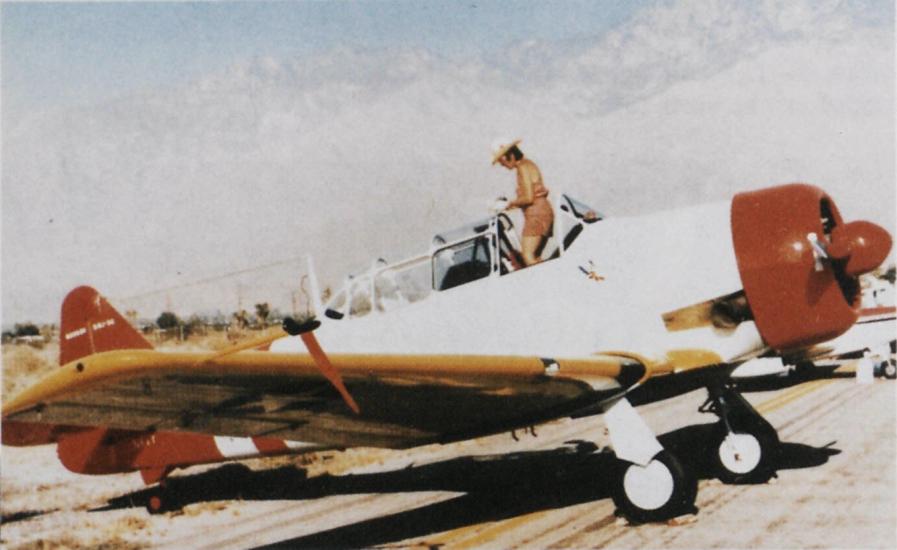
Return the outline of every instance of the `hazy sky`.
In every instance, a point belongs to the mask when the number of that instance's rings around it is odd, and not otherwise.
[[[554,42],[598,35],[630,17],[646,0],[596,2],[592,1],[502,2],[428,2],[412,1],[323,2],[121,3],[25,4],[7,3],[3,5],[4,101],[27,106],[61,103],[90,103],[112,99],[121,94],[183,82],[255,56],[283,59],[314,56],[340,47],[370,50],[421,49],[448,57],[493,56],[512,43],[528,40]]]
[[[609,215],[630,215],[707,200],[725,200],[737,191],[792,181],[810,181],[830,191],[848,219],[862,217],[893,227],[895,202],[894,119],[894,7],[891,1],[797,1],[475,2],[3,3],[0,7],[2,74],[2,322],[57,320],[59,303],[73,285],[92,284],[118,304],[151,316],[168,305],[184,315],[194,308],[231,310],[263,300],[284,303],[297,290],[301,264],[289,260],[312,252],[325,281],[337,283],[346,270],[366,265],[373,257],[426,249],[431,234],[485,216],[488,199],[514,191],[509,173],[489,166],[489,145],[499,135],[523,137],[526,152],[540,163],[549,186],[581,197]],[[270,264],[271,268],[218,279],[218,275]]]

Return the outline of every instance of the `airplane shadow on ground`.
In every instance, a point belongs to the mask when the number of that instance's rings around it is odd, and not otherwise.
[[[254,500],[306,500],[335,495],[447,491],[464,493],[455,498],[278,543],[290,547],[368,547],[486,522],[506,519],[542,510],[553,509],[609,498],[615,460],[611,452],[599,452],[591,442],[575,441],[556,449],[473,457],[468,456],[389,472],[307,478],[303,470],[290,466],[256,472],[241,464],[230,464],[196,475],[172,478],[168,481],[166,499],[178,507],[192,503],[231,499]],[[695,449],[708,448],[714,424],[699,424],[685,427],[659,436],[660,441],[701,479],[714,477],[706,453],[696,453]],[[782,443],[776,468],[780,470],[820,466],[840,451],[827,446],[819,448],[795,443]],[[153,489],[145,489],[113,499],[102,510],[144,506]]]

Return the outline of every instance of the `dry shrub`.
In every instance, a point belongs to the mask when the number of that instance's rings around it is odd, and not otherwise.
[[[2,348],[2,371],[3,377],[2,398],[5,402],[51,372],[57,367],[56,358],[57,345],[48,345],[42,349],[37,349],[26,345],[4,344]]]

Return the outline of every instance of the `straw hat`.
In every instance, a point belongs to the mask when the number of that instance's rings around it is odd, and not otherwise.
[[[493,156],[492,164],[493,165],[513,147],[521,143],[521,139],[512,140],[502,139],[494,141],[492,146]]]

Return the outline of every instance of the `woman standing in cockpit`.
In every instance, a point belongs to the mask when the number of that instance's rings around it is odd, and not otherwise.
[[[550,235],[553,225],[553,210],[547,198],[549,192],[542,180],[541,172],[535,163],[526,158],[518,146],[521,140],[510,141],[500,141],[493,146],[493,164],[499,163],[509,170],[516,170],[517,181],[516,198],[502,209],[521,208],[525,219],[521,243],[521,252],[524,262],[528,266],[542,261],[535,254]]]

